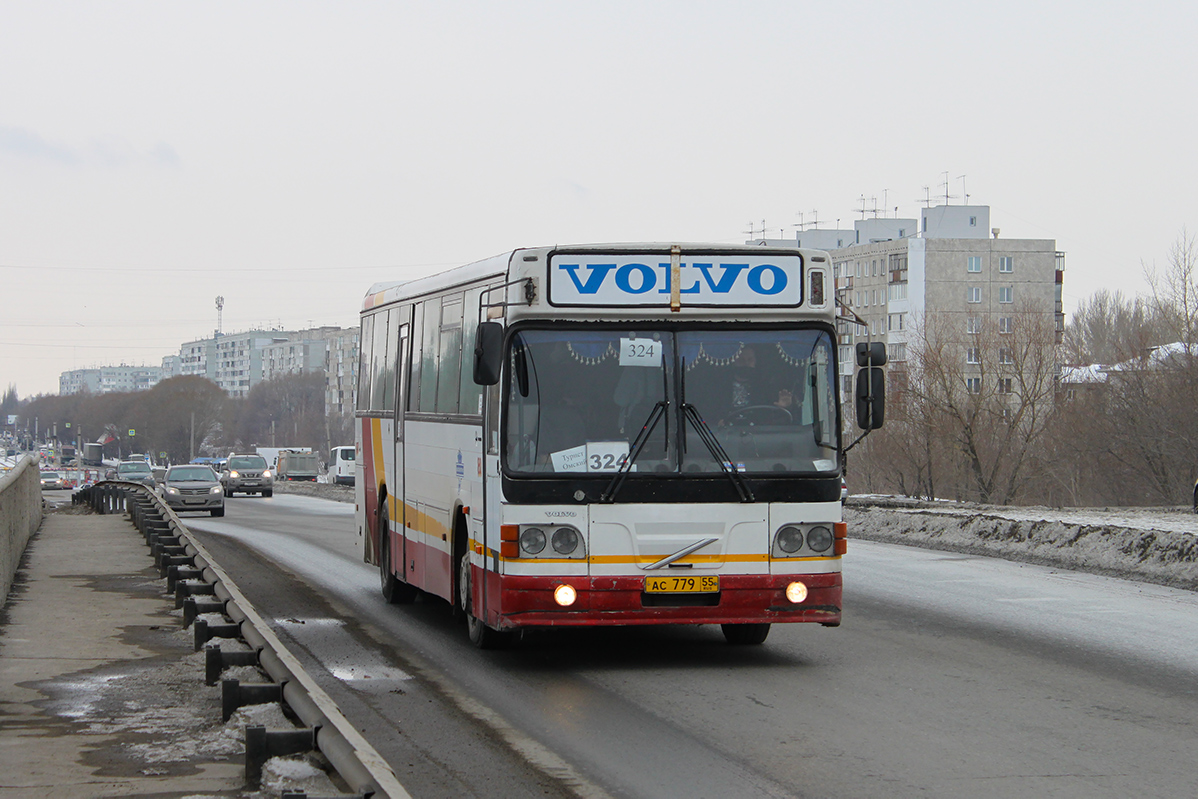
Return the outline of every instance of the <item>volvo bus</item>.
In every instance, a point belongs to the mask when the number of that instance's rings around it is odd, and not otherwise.
[[[521,249],[414,281],[373,286],[363,300],[356,419],[356,522],[365,561],[379,568],[382,595],[389,603],[408,603],[423,591],[443,598],[465,617],[471,641],[486,649],[505,645],[529,628],[600,625],[719,624],[728,643],[753,644],[764,641],[773,623],[839,624],[846,535],[840,498],[843,457],[834,300],[829,256],[814,250],[719,245],[615,244]],[[881,424],[883,401],[878,344],[859,363],[857,416],[867,431]]]

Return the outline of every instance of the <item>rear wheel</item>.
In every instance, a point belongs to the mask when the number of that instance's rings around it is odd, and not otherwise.
[[[394,574],[389,531],[389,514],[384,504],[378,515],[379,565],[382,595],[388,604],[406,604],[412,602],[415,597],[417,590],[409,584],[398,579]]]
[[[722,624],[721,628],[727,642],[734,645],[759,645],[765,641],[769,633],[771,624],[767,623],[757,624]]]
[[[458,583],[459,589],[458,604],[466,618],[469,639],[476,647],[486,650],[507,649],[515,640],[517,633],[510,631],[500,631],[490,627],[474,614],[472,604],[472,569],[468,553],[459,559],[459,574]]]

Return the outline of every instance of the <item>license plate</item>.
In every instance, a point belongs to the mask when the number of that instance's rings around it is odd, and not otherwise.
[[[259,480],[245,480],[242,485],[251,486],[255,486],[259,485]]]
[[[667,576],[654,576],[645,578],[645,593],[714,593],[719,592],[719,575],[669,575]]]

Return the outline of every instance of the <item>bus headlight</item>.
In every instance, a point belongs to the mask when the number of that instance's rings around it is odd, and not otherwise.
[[[566,607],[573,605],[577,598],[576,590],[571,585],[563,584],[556,587],[554,591],[554,599],[559,606]]]
[[[804,583],[796,581],[788,584],[785,593],[787,598],[791,603],[798,604],[804,602],[808,595],[808,590]]]
[[[564,555],[568,555],[572,553],[577,549],[579,542],[579,538],[578,534],[574,529],[567,527],[561,527],[554,532],[552,536],[551,543],[554,550],[558,553]]]
[[[816,552],[823,552],[832,546],[833,537],[831,532],[826,526],[813,526],[808,532],[807,537],[807,543],[809,548]]]
[[[778,532],[776,538],[778,547],[784,552],[789,553],[793,553],[799,550],[803,544],[803,533],[799,528],[787,525],[781,528]]]
[[[528,554],[535,555],[544,550],[546,543],[546,537],[544,532],[538,528],[526,528],[520,534],[519,538],[521,549]]]

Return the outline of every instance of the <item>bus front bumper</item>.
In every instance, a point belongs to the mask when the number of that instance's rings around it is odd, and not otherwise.
[[[677,624],[818,623],[835,627],[841,619],[842,575],[837,573],[785,575],[720,575],[720,592],[712,594],[645,594],[645,577],[578,577],[560,578],[507,576],[488,582],[492,588],[488,624],[500,629],[542,626],[576,626]],[[574,589],[577,599],[565,608],[555,600],[555,590],[564,583]],[[807,587],[807,597],[798,604],[787,599],[787,587],[798,581]]]

